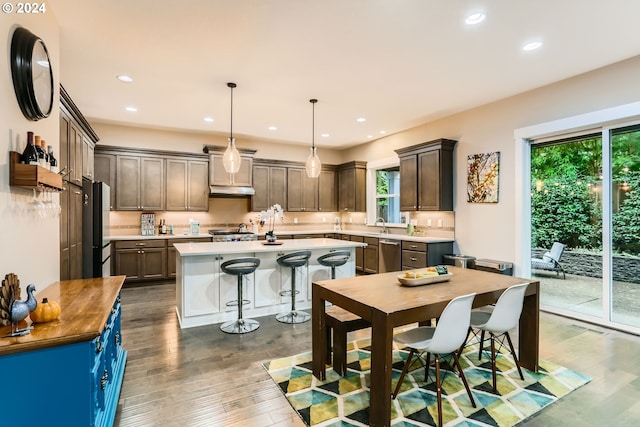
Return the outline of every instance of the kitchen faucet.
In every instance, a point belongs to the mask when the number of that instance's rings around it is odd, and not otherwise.
[[[380,232],[380,233],[387,234],[389,232],[386,226],[384,218],[380,217],[378,217],[375,222],[377,223],[378,221],[382,222],[382,228]]]

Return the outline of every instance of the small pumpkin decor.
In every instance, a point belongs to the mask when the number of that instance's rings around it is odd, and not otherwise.
[[[61,309],[60,305],[55,301],[50,301],[46,298],[43,298],[42,303],[38,304],[36,308],[30,314],[31,320],[35,323],[43,323],[55,320],[60,315]]]

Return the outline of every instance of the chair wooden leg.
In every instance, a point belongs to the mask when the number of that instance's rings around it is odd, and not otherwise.
[[[454,362],[458,369],[460,374],[461,379],[469,396],[471,402],[473,407],[475,408],[476,404],[472,394],[465,376],[459,361],[458,355],[455,353],[453,353]]]
[[[481,359],[483,348],[484,339],[485,335],[485,331],[481,329],[481,333],[479,347],[479,351],[478,360],[482,360]]]
[[[470,326],[467,333],[467,336],[462,344],[459,349],[458,352],[459,355],[462,355],[463,351],[466,346],[469,339],[469,334],[472,333],[472,329]]]
[[[436,385],[437,397],[438,419],[438,427],[442,427],[443,423],[442,416],[442,395],[440,375],[440,364],[438,355],[435,355]]]
[[[491,360],[492,372],[493,388],[493,392],[497,394],[497,383],[496,362],[495,339],[494,333],[490,333],[491,349]]]
[[[400,377],[398,381],[395,389],[392,395],[392,399],[396,399],[397,395],[399,391],[405,376],[411,363],[412,358],[415,352],[415,350],[410,348],[410,352],[407,360],[404,365],[403,370]]]
[[[505,331],[505,335],[508,343],[515,363],[520,376],[521,380],[524,380],[523,374],[517,357],[510,336],[507,331],[506,333]]]

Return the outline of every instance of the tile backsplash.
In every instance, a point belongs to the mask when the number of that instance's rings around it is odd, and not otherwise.
[[[228,229],[237,228],[240,223],[246,223],[250,230],[250,218],[257,224],[258,212],[250,212],[251,205],[248,197],[239,198],[210,198],[208,212],[177,212],[165,211],[153,212],[156,216],[156,224],[160,224],[160,219],[164,219],[167,225],[173,225],[174,234],[182,234],[184,230],[189,228],[189,220],[199,221],[201,232],[205,233],[210,229]],[[371,231],[373,227],[365,226],[366,213],[362,212],[285,212],[283,221],[276,222],[275,230],[320,230],[333,231],[335,216],[340,217],[342,230],[352,230]],[[417,229],[426,231],[428,237],[435,237],[454,238],[455,228],[455,216],[453,212],[412,212],[408,218],[417,221]],[[113,211],[110,215],[110,234],[114,236],[121,235],[139,235],[141,231],[141,211]],[[391,232],[403,234],[405,229],[397,228],[392,228]]]

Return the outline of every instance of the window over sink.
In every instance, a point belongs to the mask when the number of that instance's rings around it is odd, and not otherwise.
[[[399,162],[398,158],[391,158],[378,161],[368,162],[367,167],[367,225],[381,225],[379,219],[382,218],[387,226],[406,227],[405,219],[400,210],[400,175]]]

